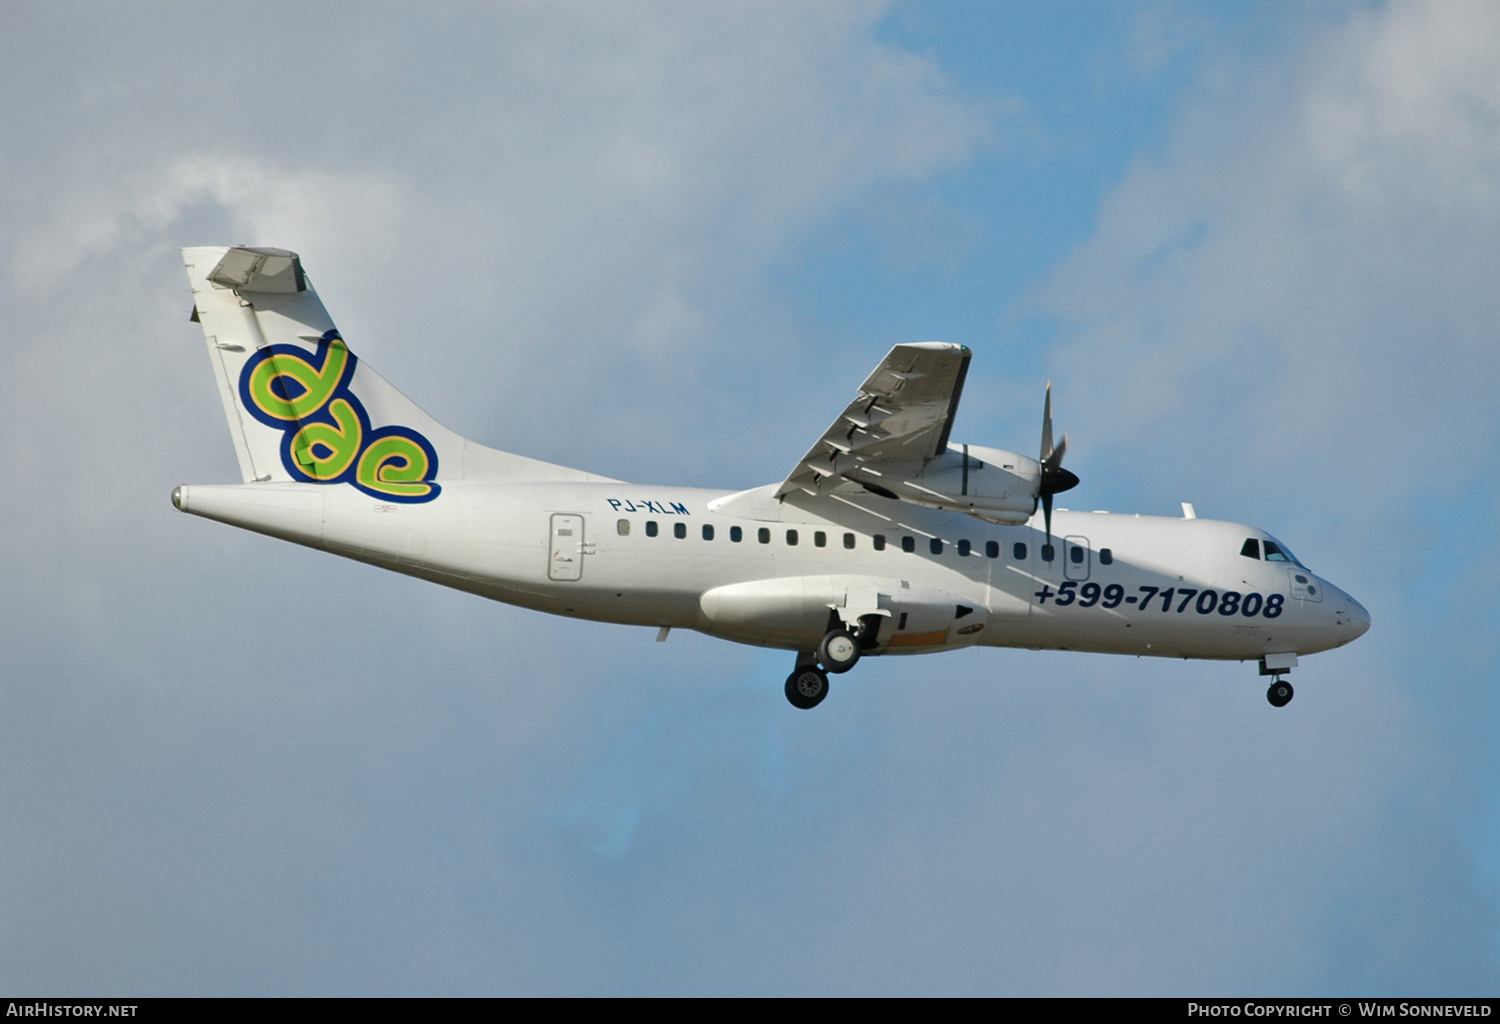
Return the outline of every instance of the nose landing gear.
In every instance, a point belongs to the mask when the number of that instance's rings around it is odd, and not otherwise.
[[[1298,660],[1296,653],[1268,653],[1260,659],[1259,672],[1261,676],[1271,676],[1272,680],[1266,695],[1269,703],[1274,707],[1280,708],[1286,706],[1293,698],[1294,691],[1290,683],[1286,682],[1283,676],[1297,666]]]

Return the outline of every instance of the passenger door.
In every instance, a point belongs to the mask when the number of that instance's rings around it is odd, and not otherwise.
[[[550,580],[564,582],[581,580],[585,552],[584,517],[579,514],[555,514],[551,516],[548,574]]]

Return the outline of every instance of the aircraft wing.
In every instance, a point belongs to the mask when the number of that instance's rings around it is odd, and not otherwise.
[[[779,498],[799,490],[811,495],[824,494],[848,480],[878,486],[882,465],[913,464],[945,452],[972,352],[964,345],[937,342],[902,344],[893,348],[860,387],[859,397],[852,401],[793,470],[775,494]]]

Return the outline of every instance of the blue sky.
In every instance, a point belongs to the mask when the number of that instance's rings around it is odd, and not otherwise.
[[[0,988],[37,993],[454,994],[1483,994],[1495,991],[1500,832],[1496,682],[1497,224],[1500,194],[1500,17],[1486,4],[635,4],[264,7],[11,5],[0,17],[0,426],[4,668],[0,675]],[[863,664],[814,715],[794,712],[779,695],[787,657],[687,635],[549,619],[174,514],[171,487],[237,476],[175,248],[235,241],[296,248],[352,348],[443,422],[488,444],[633,480],[740,488],[781,478],[891,343],[939,338],[976,352],[954,438],[1031,452],[1049,378],[1083,507],[1170,514],[1186,499],[1204,515],[1262,525],[1371,608],[1374,629],[1353,647],[1304,660],[1291,707],[1273,712],[1252,667],[993,650]]]

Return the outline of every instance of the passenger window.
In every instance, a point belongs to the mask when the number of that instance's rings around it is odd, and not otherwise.
[[[1260,559],[1259,542],[1257,539],[1252,538],[1245,540],[1240,553],[1244,556],[1249,558],[1258,560]]]
[[[937,538],[932,538],[929,542],[929,549],[933,555],[941,555],[943,548],[943,542]]]
[[[1278,546],[1275,542],[1269,541],[1264,541],[1264,557],[1266,561],[1287,562],[1292,561]]]
[[[769,528],[758,528],[758,542],[762,544],[769,544],[771,539],[771,534]]]
[[[1110,565],[1113,561],[1113,556],[1112,549],[1107,547],[1099,549],[1098,556],[1100,564],[1105,565]]]
[[[791,529],[786,531],[786,543],[790,546],[797,546],[799,538],[797,530]]]
[[[737,526],[732,526],[730,532],[730,538],[733,543],[740,543],[743,538],[743,532],[741,527]]]
[[[630,521],[627,519],[620,519],[617,523],[617,533],[621,536],[629,536],[630,532]]]
[[[855,534],[846,532],[843,536],[843,544],[846,549],[855,549]]]
[[[994,541],[987,541],[985,547],[986,558],[998,558],[1000,553],[1000,547],[998,542]]]
[[[904,552],[911,553],[915,551],[915,538],[908,535],[902,538],[901,546]]]
[[[684,523],[679,522],[679,523],[674,524],[674,536],[678,539],[685,539],[687,533],[687,529]]]
[[[962,539],[957,542],[957,548],[959,556],[966,557],[970,555],[971,549],[970,541],[966,539]]]
[[[713,525],[709,524],[704,524],[702,527],[702,538],[706,541],[713,541],[715,534],[715,529]]]
[[[1014,560],[1019,562],[1028,560],[1028,551],[1026,543],[1018,543],[1013,544],[1013,556]]]
[[[821,548],[826,547],[827,537],[825,532],[821,531],[815,531],[814,538],[815,546]]]
[[[1055,550],[1053,545],[1049,544],[1044,544],[1041,548],[1041,558],[1046,562],[1051,563],[1055,557]]]
[[[645,532],[648,537],[656,537],[658,534],[658,525],[656,521],[647,521],[645,527]]]
[[[1080,546],[1071,546],[1070,555],[1072,563],[1076,565],[1081,565],[1084,561],[1084,549]]]
[[[884,551],[886,544],[885,536],[877,534],[872,537],[872,544],[875,551]]]

